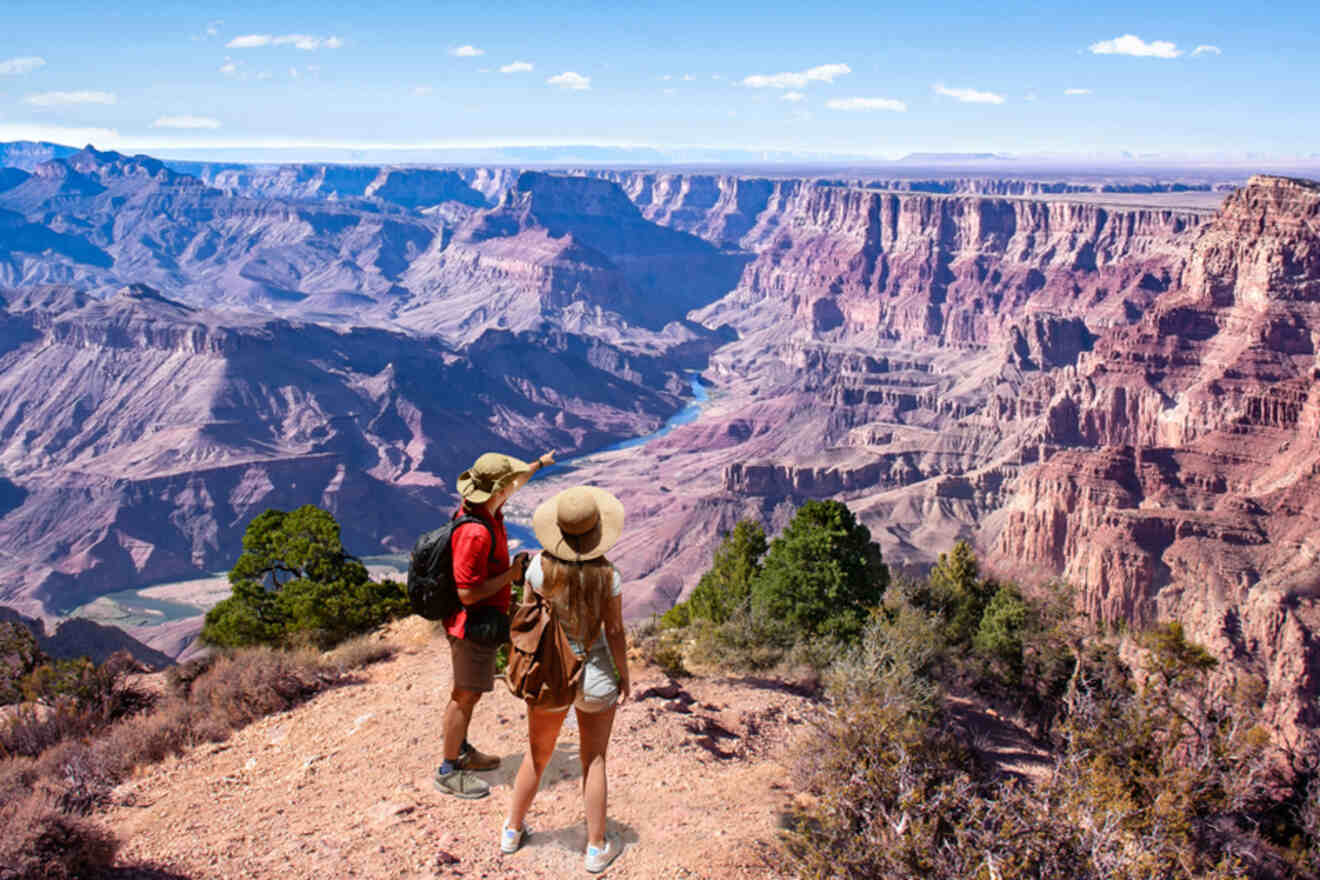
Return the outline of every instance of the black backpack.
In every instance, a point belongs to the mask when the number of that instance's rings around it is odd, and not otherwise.
[[[437,529],[424,533],[417,541],[412,551],[407,577],[406,591],[414,612],[429,620],[442,620],[454,616],[463,606],[458,595],[453,573],[452,535],[458,526],[468,523],[477,523],[491,531],[489,524],[476,516],[464,515],[455,517]],[[494,536],[492,531],[491,535],[492,558],[494,554]]]

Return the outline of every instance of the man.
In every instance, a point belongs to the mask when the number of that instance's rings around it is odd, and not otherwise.
[[[510,562],[502,506],[540,468],[554,464],[553,454],[549,452],[530,464],[500,453],[486,453],[458,477],[458,488],[463,500],[463,515],[477,517],[483,523],[466,523],[455,529],[451,539],[454,577],[460,601],[466,606],[445,622],[453,666],[453,687],[444,718],[444,760],[435,773],[434,782],[439,791],[463,798],[480,798],[489,794],[489,785],[470,772],[496,769],[500,758],[478,751],[467,742],[467,732],[475,706],[483,694],[493,690],[497,646],[468,639],[469,607],[491,606],[507,616],[512,602],[512,582],[520,580],[528,558],[526,553],[519,553],[515,565]]]

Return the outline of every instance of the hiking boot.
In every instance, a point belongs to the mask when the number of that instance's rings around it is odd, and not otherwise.
[[[522,829],[512,829],[506,823],[502,829],[500,848],[503,854],[513,854],[521,848],[525,840],[532,834],[524,821]]]
[[[477,799],[487,796],[491,790],[487,783],[466,770],[457,768],[444,775],[438,767],[433,779],[436,790],[464,799]]]
[[[622,847],[617,838],[607,833],[604,847],[589,845],[586,852],[585,861],[586,870],[591,873],[599,873],[605,870],[618,856],[621,852]]]
[[[459,768],[471,771],[487,771],[495,769],[500,765],[501,761],[499,757],[481,752],[465,741],[462,747],[458,758],[455,763]]]

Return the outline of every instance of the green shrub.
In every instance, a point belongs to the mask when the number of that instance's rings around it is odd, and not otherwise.
[[[20,682],[38,666],[48,660],[39,647],[36,635],[23,624],[9,622],[0,622],[0,705],[8,705],[24,700]]]
[[[808,501],[799,509],[783,533],[771,542],[761,570],[751,582],[751,603],[754,619],[781,622],[806,637],[823,637],[841,641],[853,640],[861,633],[870,609],[879,604],[890,580],[877,545],[870,540],[869,530],[859,523],[845,505],[835,501]]]
[[[1009,585],[998,589],[987,604],[978,622],[972,646],[976,653],[991,665],[992,670],[1001,680],[1013,685],[1021,684],[1023,674],[1025,641],[1030,631],[1036,628],[1032,607],[1025,601],[1016,587]]]
[[[950,551],[941,555],[929,574],[926,584],[917,592],[916,601],[941,617],[945,622],[948,640],[953,644],[969,645],[978,629],[982,615],[1000,586],[993,581],[979,577],[979,564],[971,547],[966,542],[958,541]]]
[[[411,613],[403,587],[393,581],[371,582],[362,563],[345,552],[341,542],[339,525],[327,511],[307,504],[291,512],[270,509],[253,519],[243,538],[244,551],[229,575],[233,594],[208,611],[201,635],[203,642],[220,647],[307,642],[326,648],[348,637],[370,629],[390,619]]]
[[[702,577],[687,599],[678,603],[661,617],[662,625],[670,627],[684,627],[694,620],[706,620],[718,624],[724,623],[736,612],[744,607],[750,599],[752,584],[761,572],[761,560],[767,549],[766,534],[759,524],[749,519],[739,522],[725,538],[715,553],[712,566]]]

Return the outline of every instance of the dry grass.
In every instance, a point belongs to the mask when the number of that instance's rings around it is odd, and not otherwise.
[[[397,653],[397,646],[383,633],[368,633],[346,641],[322,656],[322,662],[334,668],[346,671],[363,667],[390,659]]]
[[[0,804],[0,825],[4,826],[0,838],[0,880],[39,878],[43,880],[79,880],[99,873],[113,864],[118,844],[111,832],[84,819],[66,814],[47,796],[37,793],[16,802]]]
[[[45,717],[18,718],[2,732],[7,757],[0,761],[0,879],[87,877],[112,864],[116,846],[112,833],[80,818],[105,803],[112,789],[137,767],[152,764],[199,743],[226,739],[233,731],[261,717],[284,711],[342,680],[348,670],[392,656],[393,645],[363,637],[324,658],[314,650],[287,652],[258,647],[218,656],[171,676],[171,693],[152,710],[108,723],[95,706],[82,712],[60,711]]]

